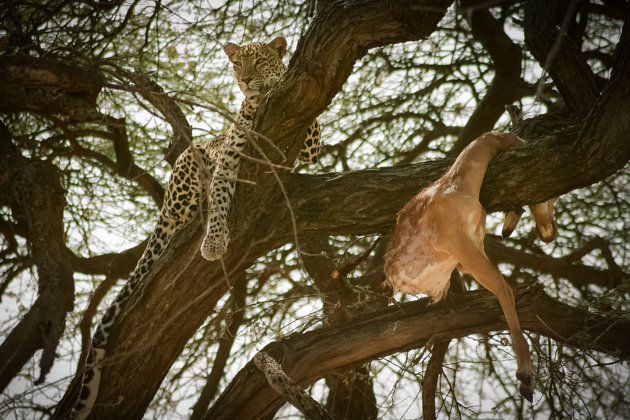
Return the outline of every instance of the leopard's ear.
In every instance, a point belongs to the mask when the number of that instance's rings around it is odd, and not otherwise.
[[[278,55],[282,59],[286,53],[287,47],[287,42],[285,38],[283,37],[277,37],[268,43],[267,46],[274,50]]]
[[[231,62],[232,61],[233,61],[235,56],[238,52],[240,50],[240,46],[236,44],[229,42],[223,47],[224,51],[227,55]]]

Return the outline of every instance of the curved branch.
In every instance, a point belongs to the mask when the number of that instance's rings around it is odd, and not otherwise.
[[[118,163],[113,161],[107,156],[98,152],[83,147],[77,142],[71,139],[71,145],[73,153],[77,156],[91,159],[117,173],[121,176],[136,183],[147,192],[157,206],[161,208],[165,192],[160,182],[145,170],[138,166],[133,160],[123,170]],[[129,148],[126,152],[130,153]]]
[[[608,271],[602,270],[581,264],[573,260],[569,260],[565,257],[556,258],[542,254],[535,254],[521,251],[505,245],[499,238],[492,235],[486,235],[484,247],[488,255],[493,262],[506,262],[521,267],[530,267],[539,272],[550,274],[555,277],[567,278],[576,288],[580,289],[590,285],[596,285],[603,288],[613,288],[620,284],[625,275],[614,262],[611,255],[609,260],[613,264]]]
[[[165,160],[173,167],[177,158],[188,146],[192,144],[192,129],[180,107],[168,96],[162,87],[155,82],[151,80],[144,74],[137,71],[132,73],[125,72],[125,75],[134,83],[142,97],[144,98],[157,108],[171,126],[173,131],[173,138],[169,147],[165,152]]]
[[[441,339],[458,338],[473,334],[506,329],[498,302],[495,297],[485,290],[479,290],[454,297],[458,307],[454,310],[438,306],[429,305],[429,298],[407,303],[369,314],[340,328],[324,328],[267,345],[263,350],[281,361],[286,373],[296,382],[305,387],[332,371],[343,369],[394,353],[424,346],[435,336]],[[557,301],[545,294],[541,287],[520,287],[514,291],[521,323],[525,329],[550,337],[569,346],[600,351],[622,358],[630,356],[630,341],[625,339],[630,333],[630,320],[612,320]],[[250,361],[235,377],[205,417],[209,419],[233,419],[270,418],[284,403],[267,384],[265,378]]]
[[[138,166],[134,161],[129,145],[126,129],[126,124],[123,118],[103,117],[107,131],[89,130],[72,131],[68,124],[60,118],[51,118],[57,127],[61,129],[70,144],[71,153],[77,156],[90,159],[109,169],[128,180],[135,182],[148,193],[159,208],[161,208],[164,195],[164,189],[158,181],[146,171]],[[104,154],[84,147],[76,140],[79,136],[97,136],[112,141],[116,155],[116,162]]]
[[[74,254],[70,249],[66,248],[65,251],[66,257],[71,264],[73,271],[88,274],[103,275],[117,279],[127,277],[136,264],[147,244],[148,238],[137,245],[119,253],[111,253],[103,254],[91,257],[80,257]]]
[[[158,181],[135,164],[130,148],[126,128],[126,124],[124,118],[118,119],[112,118],[108,118],[107,128],[113,142],[116,156],[115,170],[122,177],[135,181],[149,193],[159,208],[161,208],[164,197],[164,189]]]

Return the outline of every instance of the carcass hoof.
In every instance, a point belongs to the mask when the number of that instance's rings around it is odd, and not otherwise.
[[[521,383],[519,387],[520,394],[530,402],[533,402],[533,398],[534,384],[533,378],[531,374],[517,372],[516,376]]]

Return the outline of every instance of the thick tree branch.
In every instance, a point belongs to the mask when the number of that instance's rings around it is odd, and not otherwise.
[[[630,130],[630,88],[626,82],[630,76],[628,28],[624,28],[614,72],[605,91],[584,124],[565,127],[557,126],[544,141],[534,142],[499,156],[492,161],[487,172],[480,199],[487,211],[509,210],[540,202],[601,180],[623,168],[630,159],[630,144],[627,140],[627,134]],[[288,188],[301,231],[316,230],[323,233],[336,234],[384,232],[392,227],[395,214],[409,198],[440,176],[453,161],[445,160],[417,164],[332,174],[310,175],[292,174],[288,180]],[[286,212],[280,216],[286,219]]]
[[[0,56],[0,94],[3,99],[0,103],[0,112],[11,113],[26,111],[45,115],[58,114],[67,116],[74,120],[83,121],[100,121],[103,117],[96,109],[96,98],[103,85],[103,74],[97,69],[62,63],[55,60],[25,56]]]
[[[630,159],[630,142],[626,139],[630,130],[630,87],[626,81],[630,78],[630,32],[626,25],[620,41],[619,52],[612,76],[607,87],[583,124],[566,127],[558,127],[542,141],[533,142],[498,156],[489,165],[479,200],[489,212],[509,210],[544,201],[577,188],[593,184],[622,169]],[[391,228],[396,213],[412,195],[438,178],[447,168],[453,160],[443,160],[424,163],[333,174],[309,175],[292,174],[288,180],[289,191],[301,231],[315,230],[329,234],[384,232]]]
[[[457,309],[453,310],[429,304],[429,298],[388,308],[362,317],[341,328],[324,328],[270,344],[263,349],[281,361],[286,373],[297,383],[306,386],[334,370],[343,369],[394,353],[424,346],[436,337],[443,339],[455,338],[507,328],[497,299],[484,289],[456,296]],[[630,356],[630,343],[626,338],[630,332],[630,320],[612,320],[559,302],[545,294],[541,287],[515,289],[515,296],[521,325],[526,329],[552,338],[566,345],[583,349],[600,351],[622,358]],[[284,403],[267,384],[265,378],[250,361],[236,376],[207,414],[208,419],[231,419],[270,418]]]
[[[164,150],[165,154],[165,160],[173,167],[177,158],[192,142],[192,129],[180,107],[166,93],[163,88],[148,78],[144,73],[137,72],[124,74],[134,83],[142,97],[148,101],[157,108],[171,126],[173,131],[173,137],[170,146]]]
[[[9,334],[0,347],[0,389],[3,389],[37,350],[43,349],[40,363],[42,380],[52,366],[55,358],[55,351],[65,326],[66,313],[73,309],[74,285],[70,264],[66,257],[64,236],[63,212],[65,204],[64,190],[60,185],[58,169],[51,163],[33,158],[26,158],[9,150],[0,155],[0,195],[3,201],[8,200],[14,219],[23,222],[28,230],[28,239],[31,249],[31,254],[38,273],[38,298],[29,311],[20,322]],[[5,125],[1,124],[3,143],[8,135]]]
[[[95,68],[88,68],[50,59],[20,55],[18,56],[2,56],[0,63],[0,84],[13,84],[23,86],[54,86],[62,89],[69,94],[79,97],[94,106],[96,105],[96,99],[103,85],[103,74]]]

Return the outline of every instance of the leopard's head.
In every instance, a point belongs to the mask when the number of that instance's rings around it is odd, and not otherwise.
[[[252,97],[269,91],[280,79],[286,70],[286,66],[283,64],[282,59],[286,53],[287,45],[285,38],[281,37],[277,37],[268,43],[256,42],[241,47],[233,43],[226,43],[224,50],[233,65],[235,77],[240,88],[247,97]]]

